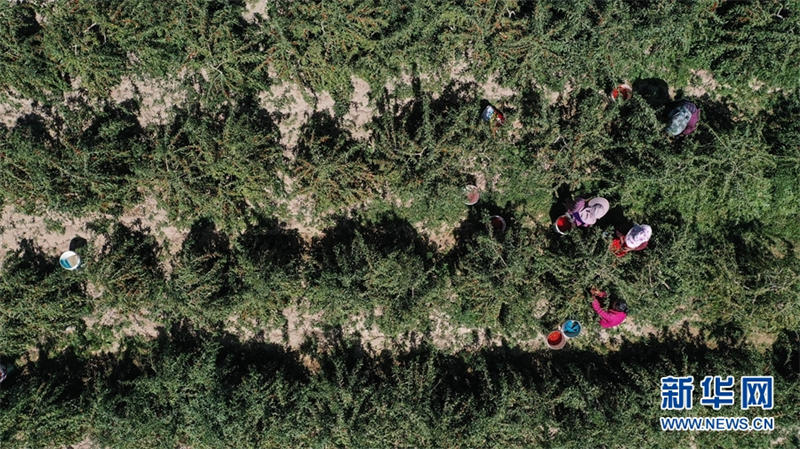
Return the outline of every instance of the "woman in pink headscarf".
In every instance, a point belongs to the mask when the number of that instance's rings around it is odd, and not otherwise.
[[[651,227],[647,225],[635,225],[624,235],[618,232],[617,237],[612,242],[609,249],[618,257],[622,257],[631,251],[640,251],[646,248],[652,233]]]
[[[600,316],[600,325],[604,328],[609,328],[617,326],[623,322],[626,319],[628,310],[627,304],[622,300],[612,300],[609,304],[607,310],[604,310],[601,301],[607,299],[608,295],[605,291],[601,291],[593,287],[591,290],[591,294],[593,299],[592,306],[595,311]]]

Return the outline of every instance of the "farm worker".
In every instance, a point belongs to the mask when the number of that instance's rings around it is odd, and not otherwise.
[[[7,375],[7,371],[6,367],[2,364],[0,364],[0,383],[2,383],[5,379]]]
[[[611,301],[608,307],[608,310],[603,310],[600,300],[607,298],[607,293],[592,287],[591,292],[593,298],[592,307],[600,317],[600,325],[604,328],[609,328],[617,326],[625,320],[628,311],[627,304],[622,300],[615,300]]]
[[[617,238],[613,239],[609,249],[618,257],[622,257],[631,251],[640,251],[646,248],[652,233],[652,228],[648,225],[635,225],[624,235],[618,232],[617,234]]]
[[[670,123],[665,130],[670,136],[688,135],[696,130],[699,119],[700,112],[696,105],[686,100],[682,100],[669,114]]]
[[[604,198],[600,197],[592,198],[588,202],[579,196],[573,206],[566,213],[576,226],[589,227],[595,224],[597,220],[603,217],[609,211],[609,202]]]

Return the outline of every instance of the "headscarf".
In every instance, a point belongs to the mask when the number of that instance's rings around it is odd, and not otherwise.
[[[634,249],[638,247],[646,242],[650,239],[652,232],[652,228],[648,225],[636,225],[629,230],[625,238],[625,245],[629,248]]]
[[[589,226],[595,224],[597,220],[603,217],[609,211],[609,203],[605,198],[597,197],[588,201],[587,205],[579,213],[580,221]]]
[[[696,106],[691,102],[684,100],[669,113],[670,125],[666,128],[666,132],[672,136],[676,136],[680,134],[688,135],[695,130],[699,119],[699,112]]]

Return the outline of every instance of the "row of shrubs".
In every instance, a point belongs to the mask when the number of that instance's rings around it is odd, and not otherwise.
[[[733,340],[722,342],[716,352],[709,353],[703,342],[685,332],[623,345],[619,352],[607,355],[581,350],[530,353],[500,347],[475,353],[444,354],[425,344],[404,355],[369,356],[360,345],[340,340],[326,354],[301,355],[274,345],[241,342],[229,334],[211,335],[186,326],[174,326],[153,342],[129,341],[120,355],[84,356],[71,351],[45,356],[11,374],[0,390],[0,434],[6,447],[51,447],[89,440],[94,446],[119,448],[376,447],[535,447],[550,448],[615,447],[684,447],[690,445],[739,448],[798,447],[800,432],[797,419],[800,398],[798,332],[784,332],[767,353],[753,352]],[[662,432],[658,424],[661,416],[720,416],[775,417],[775,429],[770,432]],[[774,376],[774,409],[739,410],[739,377],[749,375]],[[692,410],[661,411],[660,376],[694,375],[695,392]],[[700,404],[700,379],[707,375],[735,376],[736,405],[716,410]]]

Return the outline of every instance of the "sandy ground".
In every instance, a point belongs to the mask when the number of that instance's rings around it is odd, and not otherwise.
[[[268,20],[269,18],[266,12],[267,6],[267,0],[247,0],[246,5],[245,11],[242,15],[243,19],[249,23],[257,23],[261,20]]]
[[[324,334],[320,326],[319,326],[322,321],[323,312],[312,313],[307,311],[303,313],[302,308],[295,306],[289,306],[283,310],[283,314],[286,319],[286,329],[285,333],[288,347],[294,350],[298,350],[305,341],[310,338],[317,340],[324,340]]]
[[[407,333],[399,335],[386,335],[375,322],[367,326],[369,316],[366,311],[352,316],[342,328],[341,336],[348,338],[358,338],[365,349],[374,356],[385,350],[399,352],[409,351],[427,341],[439,349],[448,352],[473,351],[510,344],[527,351],[538,351],[546,348],[546,334],[509,335],[486,328],[477,328],[453,325],[451,318],[444,312],[432,310],[429,315],[428,331]],[[315,340],[317,349],[324,351],[333,346],[331,342],[340,337],[338,333],[328,333],[323,329],[324,317],[322,312],[310,313],[308,304],[286,307],[282,312],[287,324],[281,327],[260,327],[254,321],[244,324],[236,317],[229,317],[227,330],[246,340],[254,339],[284,345],[290,350],[299,351],[307,339]],[[654,336],[658,337],[688,331],[691,336],[700,336],[700,316],[679,319],[665,329],[630,318],[617,328],[603,329],[593,322],[584,324],[583,336],[574,343],[585,350],[599,343],[608,351],[619,351],[624,341],[633,342]],[[748,340],[759,349],[768,348],[776,340],[772,336],[759,334]],[[377,307],[371,314],[376,317],[384,312]],[[708,341],[709,348],[716,347],[714,341]]]
[[[375,113],[374,107],[370,103],[370,95],[371,89],[369,84],[362,79],[355,76],[351,76],[351,81],[354,91],[350,103],[350,108],[347,114],[343,118],[345,123],[347,123],[353,137],[359,140],[367,140],[371,135],[371,131],[366,129],[366,125],[371,121]]]
[[[7,128],[11,128],[15,126],[18,119],[33,112],[33,101],[12,95],[4,103],[0,103],[0,123],[3,123]]]
[[[288,81],[271,86],[270,90],[259,94],[260,105],[276,118],[281,137],[279,142],[285,147],[284,156],[290,160],[295,160],[294,149],[298,143],[300,129],[315,112],[326,112],[333,116],[334,100],[328,92],[322,92],[316,95],[293,82]],[[310,103],[310,99],[317,99]]]
[[[115,307],[83,318],[86,325],[89,330],[98,330],[98,328],[105,327],[111,329],[113,336],[110,342],[103,347],[92,352],[94,354],[98,354],[106,352],[111,353],[117,353],[120,349],[121,340],[126,337],[132,337],[136,336],[143,337],[147,339],[155,339],[159,334],[159,329],[163,327],[157,322],[152,319],[152,315],[148,310],[143,309],[135,313],[123,315]]]
[[[68,250],[70,241],[75,237],[91,238],[95,235],[86,229],[86,224],[93,219],[82,219],[70,218],[54,214],[46,216],[37,216],[27,215],[16,211],[12,205],[3,209],[0,218],[3,230],[0,240],[0,260],[5,259],[7,253],[17,249],[22,240],[31,240],[36,246],[40,246],[44,252],[56,258],[63,252]],[[56,230],[46,224],[48,219],[63,225],[63,230]]]
[[[70,445],[62,447],[62,449],[99,449],[103,446],[101,446],[92,440],[88,436],[81,441],[77,443]]]
[[[173,107],[183,104],[186,99],[186,93],[179,89],[179,81],[147,78],[133,79],[124,76],[119,85],[112,89],[110,95],[113,101],[120,103],[130,99],[136,98],[140,99],[140,108],[138,116],[138,120],[143,128],[149,125],[163,125],[169,123],[170,113]]]
[[[440,252],[445,252],[453,248],[456,244],[455,233],[454,233],[456,226],[449,223],[441,223],[438,228],[434,228],[425,222],[421,221],[413,224],[413,227],[422,235],[428,238],[432,243],[436,244]]]
[[[99,235],[88,229],[87,225],[91,222],[103,218],[114,218],[107,215],[96,214],[78,218],[55,213],[46,213],[42,215],[29,215],[19,212],[12,206],[7,206],[0,211],[0,226],[2,226],[2,235],[0,239],[0,264],[9,251],[16,250],[22,240],[30,240],[47,254],[55,258],[68,249],[71,240],[76,237],[93,240],[95,247],[101,247],[104,242]],[[188,230],[178,228],[169,224],[166,211],[158,207],[155,198],[149,197],[143,202],[118,217],[118,221],[127,226],[139,226],[152,232],[161,246],[167,248],[171,254],[175,254],[181,247]]]
[[[701,97],[710,91],[714,91],[718,89],[720,85],[709,71],[705,70],[691,70],[693,77],[693,81],[699,81],[699,84],[690,84],[684,88],[684,94],[688,96],[697,97]]]

